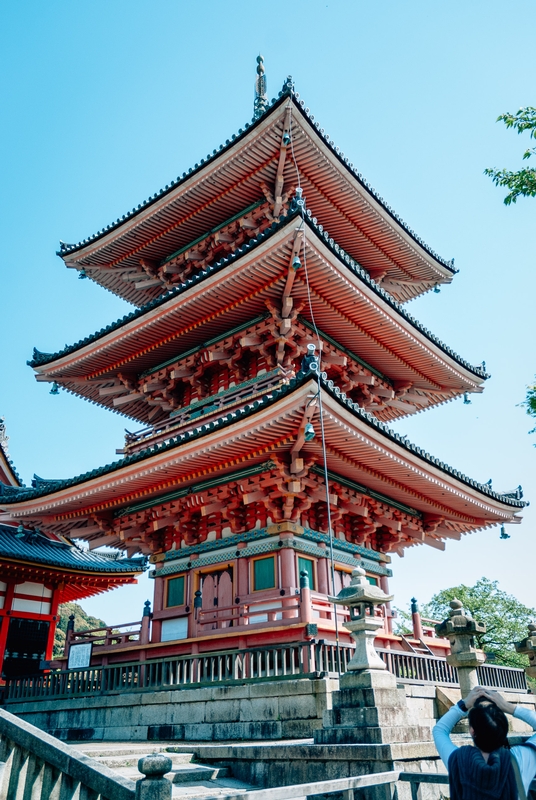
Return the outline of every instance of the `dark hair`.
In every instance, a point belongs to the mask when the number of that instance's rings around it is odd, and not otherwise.
[[[480,698],[475,701],[474,705],[469,712],[469,723],[474,732],[473,740],[475,745],[482,751],[486,753],[490,753],[502,747],[508,747],[508,742],[507,738],[508,730],[508,721],[504,712],[497,707],[493,702],[485,698]]]

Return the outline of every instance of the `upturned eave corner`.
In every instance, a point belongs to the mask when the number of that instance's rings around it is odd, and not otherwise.
[[[160,207],[162,203],[182,190],[182,186],[205,170],[212,168],[218,160],[229,156],[231,150],[241,143],[245,137],[250,137],[258,127],[264,125],[277,113],[284,113],[285,101],[290,100],[306,130],[321,143],[333,165],[354,182],[365,199],[369,198],[372,206],[398,229],[398,234],[407,245],[415,249],[437,272],[434,283],[448,283],[456,272],[452,262],[441,257],[436,253],[409,227],[371,186],[355,168],[314,119],[297,93],[288,89],[287,82],[278,98],[272,100],[265,111],[253,123],[248,123],[222,145],[181,176],[119,219],[87,238],[76,244],[61,243],[58,254],[68,266],[81,269],[82,255],[88,248],[94,249],[94,245],[100,242],[102,247],[108,241],[114,240],[122,229],[129,230],[132,226],[133,221],[150,218],[152,207]]]
[[[165,453],[174,451],[191,442],[200,441],[214,433],[224,430],[249,419],[255,426],[255,417],[262,411],[269,417],[271,407],[286,399],[292,408],[292,394],[299,392],[300,397],[310,391],[309,386],[312,380],[341,408],[349,412],[354,418],[373,430],[386,444],[390,442],[424,466],[428,465],[448,477],[456,480],[473,492],[492,503],[498,503],[509,509],[522,509],[528,504],[523,500],[496,492],[488,485],[477,482],[413,444],[347,398],[334,384],[312,370],[302,372],[282,387],[270,390],[269,395],[254,401],[247,407],[232,412],[217,420],[172,437],[168,441],[126,457],[106,466],[55,484],[52,491],[40,487],[18,492],[14,495],[3,498],[0,506],[7,510],[29,503],[34,504],[39,498],[54,497],[68,489],[86,484],[124,470],[132,471],[132,467],[161,457]],[[509,514],[512,518],[516,512],[510,510]]]
[[[195,274],[184,282],[158,296],[144,305],[98,331],[71,345],[53,354],[41,352],[34,348],[34,357],[27,363],[35,368],[49,365],[109,335],[161,307],[172,308],[175,299],[186,293],[198,283],[223,270],[230,265],[254,252],[296,220],[301,218],[301,210],[294,206],[277,222],[272,223],[266,230],[234,252]],[[486,380],[489,376],[484,367],[472,365],[443,342],[416,319],[368,274],[360,265],[339,246],[308,209],[304,218],[310,232],[329,250],[332,255],[356,276],[396,313],[449,357],[471,373],[479,380]]]

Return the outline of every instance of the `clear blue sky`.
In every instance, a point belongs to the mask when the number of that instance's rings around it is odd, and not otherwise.
[[[241,0],[149,3],[139,0],[81,3],[31,0],[1,4],[0,45],[3,123],[1,127],[1,358],[0,413],[6,416],[12,459],[25,482],[35,473],[43,477],[68,477],[114,460],[129,421],[66,394],[50,397],[48,385],[37,384],[26,362],[33,350],[56,351],[123,315],[130,307],[88,280],[80,281],[55,255],[59,239],[76,242],[122,215],[214,149],[251,118],[256,54],[264,53],[270,97],[276,95],[289,72],[311,112],[355,165],[407,222],[442,256],[455,257],[460,273],[451,286],[411,303],[411,311],[464,357],[478,364],[484,359],[492,375],[483,394],[466,407],[460,400],[398,424],[397,429],[444,460],[482,482],[492,477],[494,488],[507,491],[521,483],[536,507],[534,438],[527,435],[532,422],[518,406],[536,370],[534,323],[536,200],[522,200],[509,209],[482,170],[487,166],[518,168],[527,142],[494,122],[499,113],[536,103],[534,54],[526,33],[536,28],[535,2],[363,2],[359,0],[293,0],[256,3]],[[413,594],[424,602],[436,590],[485,575],[535,607],[533,540],[536,512],[528,508],[523,526],[510,526],[511,540],[500,542],[498,528],[448,543],[446,553],[416,546],[402,559],[394,558],[396,604],[404,605]],[[87,609],[113,623],[136,617],[151,589],[145,582],[138,589],[127,589],[85,602]]]

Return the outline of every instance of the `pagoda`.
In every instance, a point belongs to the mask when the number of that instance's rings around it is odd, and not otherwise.
[[[263,62],[259,58],[254,119],[192,168],[103,230],[77,244],[62,244],[59,254],[67,266],[137,306],[119,321],[54,354],[35,351],[31,363],[37,378],[127,417],[129,428],[118,461],[76,477],[2,497],[2,506],[15,522],[70,539],[87,541],[91,552],[104,545],[151,558],[154,601],[150,644],[144,648],[143,658],[300,641],[313,637],[335,642],[338,620],[328,598],[350,582],[352,569],[362,565],[370,581],[388,592],[390,555],[421,544],[443,550],[446,542],[480,529],[520,521],[521,490],[503,495],[455,470],[391,430],[387,423],[481,390],[487,376],[484,366],[472,366],[407,312],[405,302],[454,279],[454,265],[435,254],[372,189],[313,118],[288,78],[276,100],[267,101]],[[391,630],[391,611],[384,607],[383,645],[405,647]],[[310,587],[305,605],[299,584]],[[115,659],[133,658],[124,647]]]

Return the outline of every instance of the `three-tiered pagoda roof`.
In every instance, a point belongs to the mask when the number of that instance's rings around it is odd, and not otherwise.
[[[107,543],[131,553],[158,554],[283,521],[324,532],[328,502],[337,538],[382,552],[399,552],[419,542],[443,549],[444,540],[496,524],[519,522],[521,493],[501,494],[463,475],[391,431],[384,423],[482,389],[486,368],[470,365],[408,313],[402,303],[451,280],[456,270],[421,241],[355,171],[315,122],[288,81],[278,99],[254,122],[172,184],[104,230],[76,245],[62,245],[60,254],[67,265],[138,306],[136,310],[106,328],[54,354],[35,352],[31,363],[37,377],[145,424],[144,430],[127,436],[122,460],[80,476],[7,496],[1,503],[13,516],[59,534],[85,538],[93,548]],[[323,437],[313,428],[321,413]]]

